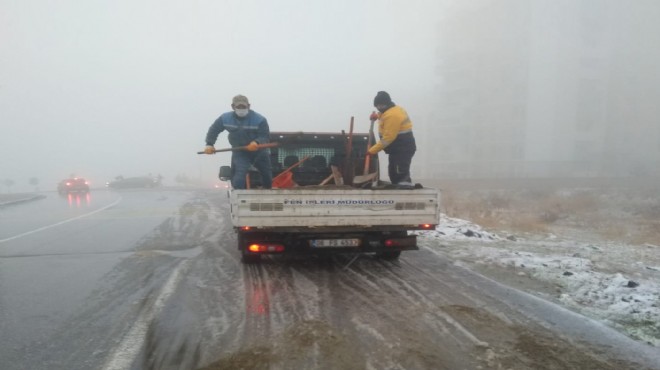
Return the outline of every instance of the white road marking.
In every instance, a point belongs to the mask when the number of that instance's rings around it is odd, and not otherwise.
[[[119,203],[122,199],[121,197],[111,204],[94,211],[78,216],[53,224],[49,225],[30,231],[7,238],[3,239],[0,239],[0,243],[2,243],[20,238],[29,235],[37,233],[69,222],[82,218],[87,217],[102,211],[111,207]]]
[[[122,340],[109,357],[102,369],[105,370],[122,370],[129,369],[143,348],[147,332],[150,324],[156,316],[160,313],[169,297],[174,293],[181,277],[181,273],[192,261],[186,260],[179,264],[164,285],[151,307],[142,311],[129,331]]]

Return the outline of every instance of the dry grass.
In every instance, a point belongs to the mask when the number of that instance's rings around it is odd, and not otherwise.
[[[654,189],[642,191],[632,188],[582,188],[578,189],[562,188],[531,189],[519,188],[490,190],[465,187],[444,189],[442,201],[445,213],[449,216],[469,220],[494,231],[505,230],[516,233],[531,233],[571,231],[578,235],[581,231],[608,240],[639,244],[649,244],[660,245],[660,192]]]
[[[660,220],[656,219],[655,220],[643,222],[639,224],[639,230],[632,235],[630,239],[632,243],[639,244],[651,244],[656,246],[660,246]]]

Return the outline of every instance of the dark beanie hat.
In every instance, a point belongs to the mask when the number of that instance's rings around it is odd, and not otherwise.
[[[387,92],[383,91],[379,91],[374,99],[374,106],[381,105],[392,105],[393,103],[390,96]]]

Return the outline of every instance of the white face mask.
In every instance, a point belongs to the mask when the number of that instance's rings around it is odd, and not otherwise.
[[[235,111],[236,115],[240,117],[244,117],[248,115],[249,111],[249,109],[235,109]]]

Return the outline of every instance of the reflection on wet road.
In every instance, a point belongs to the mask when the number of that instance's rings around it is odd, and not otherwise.
[[[72,194],[66,197],[51,193],[44,199],[0,209],[0,333],[0,357],[3,369],[50,368],[45,365],[26,366],[25,361],[43,355],[48,346],[46,340],[55,333],[89,300],[91,295],[105,282],[109,273],[125,258],[133,253],[140,239],[178,211],[180,206],[191,194],[182,192],[134,192],[116,193],[104,191],[93,191],[88,194]]]

